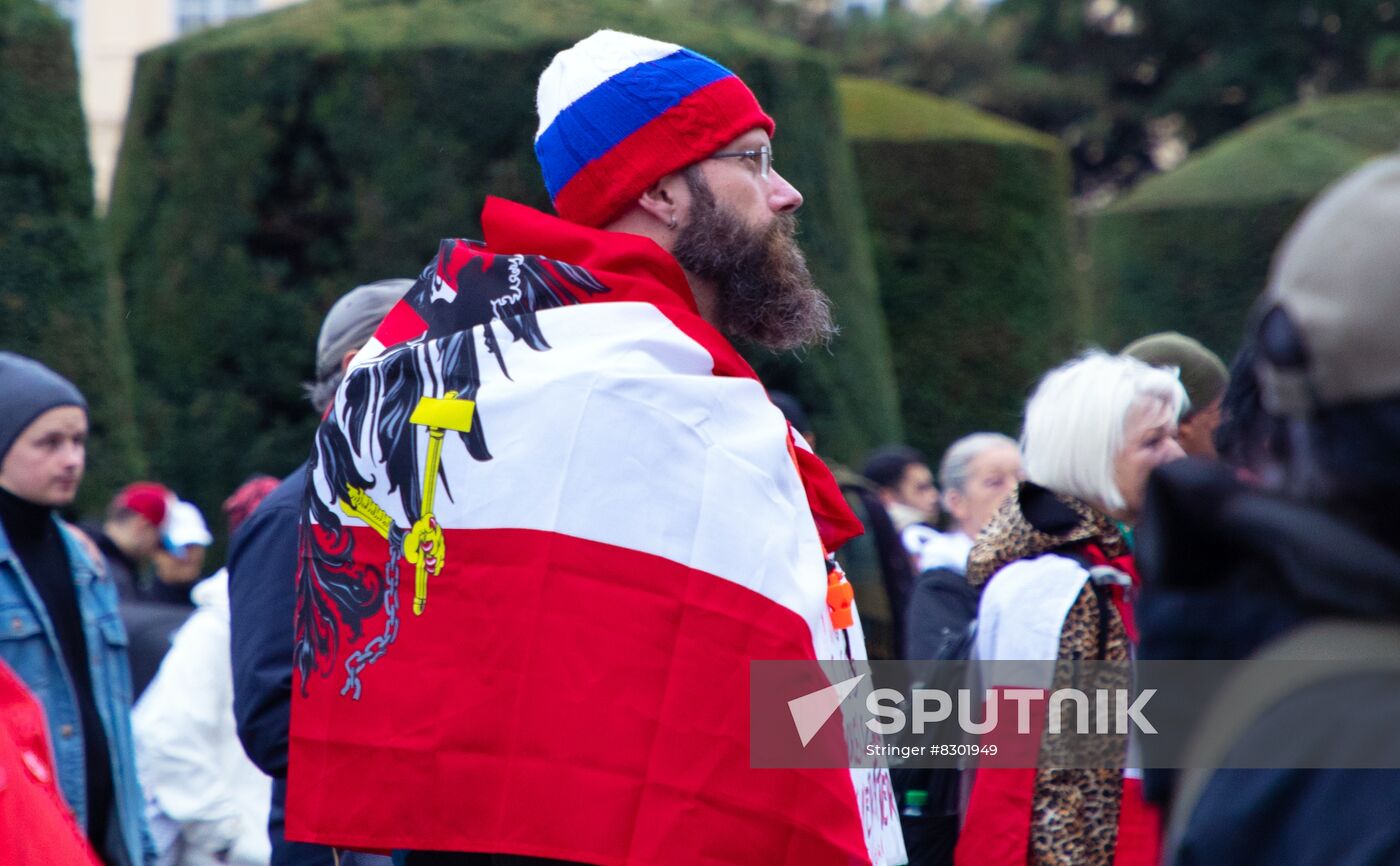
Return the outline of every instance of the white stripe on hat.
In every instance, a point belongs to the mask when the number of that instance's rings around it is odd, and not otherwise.
[[[556,55],[541,76],[537,94],[537,108],[541,121],[535,137],[536,141],[563,110],[614,76],[637,65],[658,60],[681,49],[678,45],[611,30],[601,30]]]

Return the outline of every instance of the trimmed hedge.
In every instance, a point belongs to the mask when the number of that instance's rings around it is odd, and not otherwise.
[[[802,214],[803,239],[818,281],[834,295],[844,332],[832,353],[812,352],[800,366],[789,358],[756,357],[775,385],[793,388],[807,401],[829,452],[849,460],[871,444],[900,434],[890,356],[848,150],[840,135],[831,70],[818,56],[758,33],[680,19],[643,0],[314,0],[236,23],[151,51],[140,58],[109,218],[120,273],[134,293],[130,330],[137,335],[142,417],[156,441],[152,457],[161,474],[207,508],[252,470],[284,472],[304,458],[314,422],[296,383],[311,375],[312,348],[321,313],[343,292],[361,281],[416,274],[444,236],[477,236],[479,207],[489,193],[549,208],[533,153],[535,81],[554,53],[604,25],[676,41],[711,55],[740,72],[778,120],[777,146],[782,171],[809,196]]]
[[[1092,220],[1089,246],[1100,315],[1094,333],[1112,349],[1145,334],[1170,328],[1194,336],[1228,360],[1239,347],[1253,301],[1265,286],[1273,252],[1304,206],[1324,188],[1370,158],[1392,151],[1400,137],[1400,93],[1363,93],[1314,101],[1275,112],[1226,137],[1170,172],[1150,179]]]
[[[1071,275],[1068,207],[1069,169],[1066,155],[1056,140],[963,105],[887,83],[861,79],[842,79],[840,90],[874,241],[882,302],[890,328],[908,440],[936,462],[952,440],[979,429],[1018,433],[1025,399],[1040,374],[1066,358],[1072,348],[1076,305]]]
[[[89,399],[91,432],[87,477],[80,491],[79,509],[89,512],[102,508],[118,486],[132,480],[143,468],[136,440],[131,404],[130,356],[116,311],[119,298],[106,279],[93,210],[92,173],[86,146],[86,131],[78,95],[78,84],[69,26],[36,0],[0,0],[0,348],[36,357],[71,379]]]

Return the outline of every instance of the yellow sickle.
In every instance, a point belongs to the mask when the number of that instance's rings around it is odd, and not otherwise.
[[[340,499],[340,507],[347,516],[361,520],[383,537],[388,538],[393,524],[392,519],[363,489],[353,486],[347,486],[347,498]]]

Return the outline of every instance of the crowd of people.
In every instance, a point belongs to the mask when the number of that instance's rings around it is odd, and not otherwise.
[[[748,755],[747,662],[762,659],[1078,660],[1308,658],[1310,653],[1371,662],[1400,643],[1400,546],[1393,501],[1400,488],[1399,290],[1400,157],[1375,161],[1324,194],[1287,237],[1232,366],[1181,333],[1151,334],[1113,353],[1092,349],[1047,370],[1029,397],[1020,431],[967,431],[934,462],[906,444],[878,448],[858,470],[822,461],[801,403],[763,387],[730,340],[785,350],[833,339],[832,313],[796,247],[794,215],[804,200],[773,162],[774,122],[733,72],[678,46],[605,30],[559,53],[540,79],[538,156],[558,218],[495,199],[485,206],[485,243],[449,241],[419,279],[388,279],[349,290],[323,318],[307,394],[322,423],[307,461],[284,479],[251,477],[222,505],[231,539],[227,564],[205,578],[212,535],[201,512],[163,483],[136,481],[118,492],[99,523],[66,521],[85,469],[86,398],[74,385],[36,360],[0,351],[0,863],[123,866],[218,864],[922,864],[1372,864],[1400,862],[1400,769],[1294,769],[1167,772],[1137,768],[980,769],[940,793],[874,769],[754,769]],[[1389,666],[1289,684],[1267,705],[1310,707],[1334,750],[1391,728],[1398,652]],[[1217,757],[1250,742],[1271,720],[1265,714],[1206,732]],[[1372,701],[1369,713],[1335,711],[1339,693]],[[889,802],[933,815],[902,827]],[[641,757],[604,741],[625,726]]]
[[[267,866],[280,837],[273,776],[285,777],[287,706],[281,707],[280,756],[256,750],[256,733],[249,734],[246,753],[235,714],[229,568],[203,575],[205,552],[214,539],[200,510],[163,484],[139,480],[117,492],[100,522],[69,523],[57,513],[75,500],[85,464],[86,401],[73,385],[33,359],[0,352],[0,384],[15,421],[0,436],[5,451],[0,478],[0,540],[15,555],[4,564],[8,641],[0,647],[0,715],[17,720],[8,731],[27,774],[0,777],[20,789],[22,811],[4,812],[0,862],[22,864],[70,863]],[[258,609],[243,614],[243,631],[266,626],[262,650],[290,683],[291,582],[297,570],[295,528],[301,490],[297,472],[289,485],[269,476],[252,476],[221,505],[233,545],[230,564],[250,547],[265,547],[259,528],[281,521],[292,529],[280,563],[253,561],[241,586],[248,604],[276,606],[271,618]],[[306,388],[314,409],[325,410],[349,362],[411,282],[390,280],[353,289],[335,304],[324,319],[316,349],[316,378]],[[316,850],[311,860],[293,855],[278,862],[331,863],[330,850]],[[47,823],[11,823],[42,808]],[[275,580],[271,591],[258,591],[263,574]],[[291,496],[290,521],[277,504]],[[33,725],[41,707],[49,724]]]

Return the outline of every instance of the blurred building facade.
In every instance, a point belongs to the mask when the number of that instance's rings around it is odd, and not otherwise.
[[[99,208],[104,208],[109,196],[129,100],[136,56],[145,50],[208,26],[296,3],[300,0],[45,0],[72,25],[81,81],[81,94],[88,127],[89,147],[94,171],[95,192]]]

